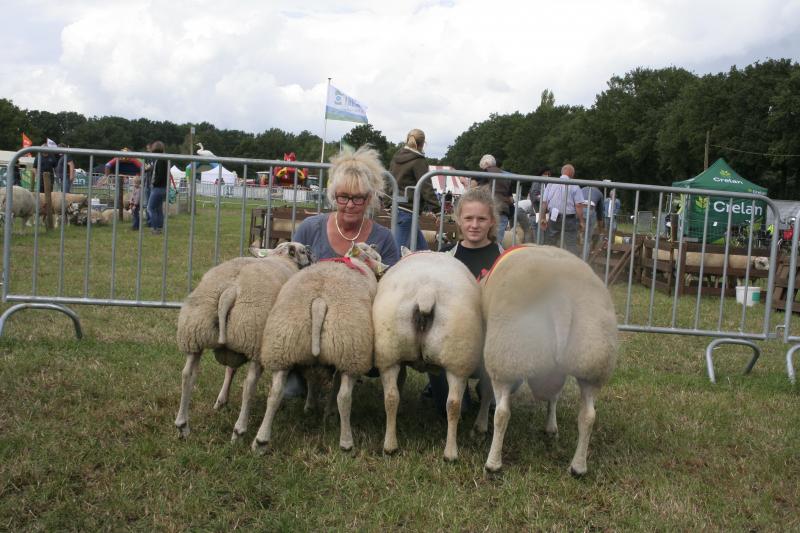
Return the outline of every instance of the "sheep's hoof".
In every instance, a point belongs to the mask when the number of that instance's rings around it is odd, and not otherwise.
[[[570,465],[569,470],[570,475],[574,478],[578,479],[582,479],[586,474],[588,470],[584,467],[582,471],[577,469],[572,465]]]
[[[221,410],[227,406],[227,402],[218,400],[214,403],[213,409],[218,411]]]
[[[444,458],[445,462],[451,463],[456,462],[458,458],[458,454],[457,453],[451,454],[444,453]]]
[[[251,446],[252,451],[257,455],[261,456],[265,455],[268,449],[269,441],[260,441],[257,437],[253,442]]]
[[[180,439],[184,439],[189,436],[190,430],[190,429],[187,422],[185,422],[180,424],[176,424],[176,427],[178,431],[178,435]]]
[[[495,465],[491,465],[487,462],[484,467],[485,472],[490,475],[495,475],[499,474],[502,470],[502,464]]]
[[[385,446],[383,449],[383,453],[386,455],[392,456],[396,454],[397,453],[399,449],[398,447],[393,447],[395,448],[387,449]]]
[[[470,431],[470,438],[474,440],[483,440],[487,437],[488,433],[488,429],[482,429],[476,426],[473,426]]]
[[[350,443],[344,442],[346,443],[340,443],[340,449],[344,452],[350,452],[353,448],[354,447],[353,442],[348,442]]]
[[[240,439],[245,433],[245,431],[240,431],[239,429],[235,428],[234,427],[231,437],[231,442],[234,443],[238,442]]]

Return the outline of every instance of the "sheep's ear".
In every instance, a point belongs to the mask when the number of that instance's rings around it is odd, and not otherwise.
[[[404,257],[412,253],[410,249],[405,246],[401,246],[401,257]]]
[[[361,249],[355,244],[357,243],[353,243],[348,251],[346,255],[350,257],[358,257],[361,253]]]

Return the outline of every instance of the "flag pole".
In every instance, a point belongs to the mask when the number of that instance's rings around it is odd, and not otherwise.
[[[324,164],[325,145],[326,141],[327,125],[327,100],[331,82],[332,77],[329,77],[325,96],[326,102],[325,116],[323,132],[321,154],[321,158],[320,162]]]
[[[323,131],[320,163],[324,163],[325,148],[327,129],[327,101],[331,83],[331,77],[329,77],[325,96],[324,126]],[[320,168],[318,175],[318,196],[317,200],[318,206],[318,212],[321,212],[322,208],[322,192],[324,189],[324,183],[323,179],[324,175],[324,170]]]

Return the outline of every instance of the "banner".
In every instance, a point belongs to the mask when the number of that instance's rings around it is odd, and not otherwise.
[[[325,119],[353,122],[362,123],[368,123],[366,112],[366,107],[353,98],[348,96],[331,85],[328,85],[328,92]]]

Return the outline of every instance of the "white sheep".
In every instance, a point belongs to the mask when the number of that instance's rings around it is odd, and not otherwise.
[[[396,418],[399,401],[397,378],[403,363],[409,363],[422,370],[431,364],[446,372],[449,389],[446,407],[448,424],[447,439],[444,454],[446,460],[455,460],[458,454],[456,438],[462,398],[468,378],[479,367],[483,342],[483,327],[481,315],[479,285],[466,266],[448,253],[421,252],[405,256],[387,272],[379,284],[373,307],[373,319],[375,327],[375,364],[380,372],[383,385],[386,415],[385,452],[392,453],[398,448],[396,432]]]
[[[12,189],[12,229],[14,217],[22,219],[22,231],[24,232],[26,226],[29,220],[34,216],[36,207],[34,196],[31,192],[19,186],[14,185]],[[6,198],[7,190],[5,186],[0,189],[0,221],[4,220],[6,208]]]
[[[290,279],[281,290],[266,324],[261,354],[261,365],[273,371],[272,384],[263,421],[251,448],[258,453],[263,453],[271,439],[272,422],[282,399],[283,390],[289,370],[295,367],[310,368],[321,366],[334,366],[342,381],[337,396],[340,419],[340,448],[350,450],[353,445],[350,417],[353,386],[357,377],[368,372],[373,366],[372,302],[377,289],[376,275],[383,270],[379,254],[367,244],[359,243],[351,247],[346,257],[339,260],[323,260],[305,269]]]
[[[229,260],[209,270],[203,277],[198,285],[187,298],[182,307],[178,318],[177,339],[179,349],[187,355],[186,363],[182,372],[182,392],[180,406],[175,422],[181,437],[186,437],[189,433],[189,406],[193,387],[197,377],[200,358],[204,350],[212,349],[218,361],[227,367],[224,381],[214,406],[215,409],[221,409],[227,402],[229,389],[236,368],[249,359],[244,354],[231,350],[224,344],[220,342],[219,318],[221,309],[232,304],[236,300],[228,290],[235,286],[236,281],[242,270],[248,266],[266,260],[247,257],[241,257]],[[304,246],[297,243],[283,243],[272,252],[276,255],[290,257],[294,263],[306,265],[310,260]],[[226,299],[221,303],[222,294],[226,292]],[[223,336],[224,341],[228,335],[227,331]],[[237,340],[237,346],[243,344]]]
[[[617,348],[617,326],[614,306],[607,288],[587,264],[568,252],[552,246],[527,245],[509,251],[499,259],[491,272],[482,280],[482,308],[487,330],[483,354],[486,370],[491,379],[497,404],[494,417],[494,432],[491,447],[485,467],[489,472],[501,469],[503,440],[510,416],[510,396],[513,385],[520,378],[526,379],[535,398],[549,402],[545,431],[551,435],[557,433],[556,402],[568,375],[575,377],[579,386],[581,399],[578,420],[578,445],[569,469],[573,475],[583,475],[587,470],[586,459],[589,440],[595,417],[594,401],[599,390],[609,379],[615,365]]]
[[[259,358],[264,334],[271,335],[271,331],[264,328],[281,288],[298,270],[310,264],[311,260],[307,249],[299,243],[285,243],[280,245],[267,257],[243,266],[234,282],[220,294],[218,314],[219,330],[219,344],[231,352],[243,355],[250,363],[247,376],[243,385],[242,403],[239,417],[233,429],[232,441],[235,441],[246,432],[251,401],[263,370]]]

